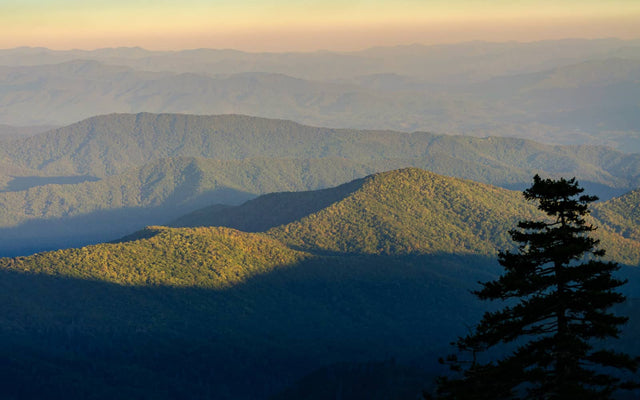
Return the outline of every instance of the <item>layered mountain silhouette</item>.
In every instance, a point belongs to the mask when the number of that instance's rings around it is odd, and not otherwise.
[[[604,40],[565,40],[530,43],[488,43],[478,42],[439,46],[402,46],[370,49],[351,53],[272,53],[256,54],[227,50],[202,49],[176,52],[153,52],[137,48],[104,49],[93,51],[54,51],[46,49],[23,48],[0,51],[0,123],[19,126],[44,124],[60,126],[99,114],[148,112],[161,113],[223,114],[234,113],[293,120],[312,125],[363,129],[422,130],[478,136],[506,136],[528,138],[550,143],[575,144],[607,144],[626,151],[640,150],[637,138],[640,47],[636,41]]]
[[[29,47],[0,50],[0,65],[11,66],[31,66],[66,63],[75,60],[93,60],[109,65],[122,65],[136,70],[160,72],[226,74],[253,72],[281,73],[304,79],[323,80],[333,80],[394,72],[401,75],[425,79],[434,82],[476,82],[504,74],[515,75],[547,70],[578,63],[582,60],[616,57],[637,58],[637,51],[640,43],[636,40],[602,39],[595,40],[577,39],[568,39],[521,43],[494,43],[477,41],[465,43],[425,46],[417,44],[401,46],[376,47],[360,51],[343,53],[326,51],[307,53],[250,53],[229,49],[197,49],[178,51],[151,51],[136,47],[105,48],[91,51],[77,50],[63,51]]]
[[[637,355],[638,295],[640,288],[640,158],[639,151],[640,42],[609,39],[387,47],[347,53],[324,52],[275,54],[203,49],[157,53],[139,48],[56,51],[40,48],[0,49],[0,369],[2,398],[287,399],[342,397],[415,398],[446,370],[436,360],[451,351],[449,344],[496,304],[481,304],[470,291],[501,273],[495,255],[512,247],[508,232],[522,219],[546,218],[520,194],[536,173],[544,177],[576,177],[587,193],[601,196],[589,219],[608,259],[623,264],[618,276],[629,281],[622,289],[629,300],[614,311],[631,319],[615,345]]]
[[[495,256],[497,251],[511,246],[508,233],[521,219],[542,219],[544,215],[522,197],[520,193],[462,179],[446,177],[415,168],[409,168],[372,175],[331,189],[308,192],[276,193],[262,196],[238,206],[218,206],[208,207],[182,217],[174,222],[174,226],[192,226],[196,228],[149,228],[127,237],[115,244],[103,244],[85,248],[79,252],[73,249],[45,253],[12,261],[11,265],[24,265],[24,270],[35,271],[29,264],[43,265],[50,271],[65,268],[71,274],[82,273],[76,257],[86,261],[82,268],[94,268],[85,254],[95,252],[122,259],[108,261],[99,257],[95,259],[114,264],[117,270],[133,264],[138,267],[163,265],[186,268],[193,263],[218,267],[211,255],[212,243],[221,241],[219,235],[230,235],[228,230],[216,230],[208,227],[224,227],[252,232],[233,237],[251,240],[267,238],[282,247],[317,255],[364,254],[374,255],[447,254]],[[598,234],[611,259],[634,266],[640,262],[640,242],[609,229],[605,222]],[[264,257],[264,262],[282,258],[263,256],[273,251],[244,249],[240,254]],[[182,259],[172,259],[172,247],[179,255],[205,257],[189,263]],[[599,205],[599,211],[614,209],[620,198]],[[208,237],[206,244],[189,244],[187,238],[201,237]],[[225,251],[232,251],[247,244],[226,244]],[[144,242],[147,250],[127,250]],[[88,272],[88,277],[105,280]],[[173,281],[161,281],[157,283],[169,284]],[[201,278],[192,282],[203,282]]]
[[[257,195],[273,192],[311,190],[335,186],[373,173],[407,167],[418,167],[445,174],[510,188],[524,188],[535,173],[557,176],[576,176],[590,192],[608,198],[639,186],[640,157],[603,147],[581,146],[551,146],[520,139],[449,136],[421,132],[365,131],[311,127],[292,122],[235,115],[211,116],[144,114],[115,114],[91,118],[73,125],[5,144],[0,149],[0,158],[7,167],[0,178],[4,190],[0,194],[0,255],[30,254],[35,251],[82,245],[114,239],[147,225],[165,224],[183,214],[209,204],[238,204]]]

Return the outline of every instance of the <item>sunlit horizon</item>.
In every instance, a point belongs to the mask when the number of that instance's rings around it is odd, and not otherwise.
[[[372,47],[414,44],[434,45],[474,41],[505,42],[511,41],[526,42],[572,38],[598,39],[605,38],[640,39],[640,1],[615,0],[605,3],[593,0],[556,2],[548,1],[495,1],[490,3],[473,0],[437,1],[399,0],[380,0],[343,2],[335,0],[297,2],[289,0],[266,1],[190,0],[181,1],[111,0],[80,1],[76,0],[5,0],[0,6],[0,23],[3,27],[0,48],[43,47],[56,50],[140,47],[150,50],[176,50],[201,48],[234,49],[251,52],[356,51]]]

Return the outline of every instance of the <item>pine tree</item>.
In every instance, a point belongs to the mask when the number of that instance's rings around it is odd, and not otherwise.
[[[538,202],[538,208],[549,216],[543,221],[520,221],[517,229],[510,231],[511,238],[518,244],[517,252],[506,251],[499,253],[499,262],[506,271],[496,280],[484,283],[474,294],[482,300],[504,300],[508,305],[497,311],[487,312],[472,332],[455,343],[460,353],[470,353],[473,357],[466,362],[456,355],[449,356],[444,362],[463,375],[458,379],[439,378],[438,383],[438,396],[445,399],[508,399],[515,398],[550,399],[609,399],[616,390],[636,387],[634,383],[622,380],[620,372],[636,370],[637,360],[623,353],[596,348],[600,339],[617,338],[627,318],[613,314],[609,309],[626,298],[615,290],[626,282],[611,276],[620,267],[615,263],[602,261],[605,250],[598,248],[599,241],[589,235],[596,228],[585,221],[589,204],[598,198],[581,194],[583,190],[574,179],[542,179],[536,175],[532,186],[523,192],[526,199]],[[503,351],[506,357],[492,362],[478,362],[478,354],[499,344],[509,347],[514,351]]]

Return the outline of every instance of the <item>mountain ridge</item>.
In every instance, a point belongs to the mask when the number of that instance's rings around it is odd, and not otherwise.
[[[481,281],[492,279],[500,272],[495,259],[496,245],[504,244],[517,219],[541,216],[541,212],[517,192],[412,168],[379,173],[323,192],[324,196],[305,210],[310,215],[258,234],[224,227],[175,228],[152,226],[114,242],[42,253],[26,257],[0,259],[0,350],[12,356],[6,376],[12,377],[4,390],[20,393],[60,393],[60,397],[80,397],[89,390],[98,399],[130,397],[172,398],[164,383],[180,384],[179,398],[187,394],[206,397],[213,392],[221,400],[267,398],[314,370],[338,362],[358,363],[392,357],[404,363],[421,365],[430,377],[440,374],[435,359],[446,351],[450,338],[466,333],[468,321],[477,319],[485,309],[469,292]],[[308,202],[313,193],[286,193],[267,195],[244,205],[290,218],[297,199]],[[602,228],[602,244],[614,259],[638,266],[640,243],[629,239],[625,241]],[[637,268],[625,267],[621,272],[638,283]],[[24,384],[25,377],[43,376],[31,385]],[[139,387],[152,387],[140,395]],[[269,207],[281,203],[280,211]],[[231,207],[224,210],[233,217]]]
[[[378,173],[335,188],[309,192],[277,193],[262,196],[235,207],[207,207],[173,221],[172,226],[224,226],[251,232],[263,232],[296,249],[323,254],[400,254],[423,253],[429,254],[450,253],[495,256],[499,251],[513,246],[508,233],[521,219],[545,219],[544,214],[538,210],[533,203],[525,201],[520,193],[468,180],[443,176],[414,167]],[[633,265],[640,263],[640,242],[634,237],[628,237],[598,218],[602,210],[610,210],[618,201],[614,199],[597,205],[594,223],[603,226],[597,235],[612,258],[620,262]]]
[[[155,237],[158,233],[183,229],[234,229],[243,232],[265,235],[293,249],[322,254],[359,254],[382,255],[431,254],[453,254],[485,256],[495,256],[499,250],[512,246],[508,232],[522,219],[545,219],[544,214],[531,202],[526,201],[518,192],[468,180],[444,176],[412,167],[391,171],[381,172],[331,188],[311,191],[270,193],[236,206],[220,205],[210,206],[179,218],[172,223],[173,228],[151,227],[117,241],[123,243]],[[634,264],[640,264],[640,242],[634,237],[609,230],[607,218],[597,235],[616,261]],[[627,203],[638,195],[635,190],[628,195],[596,205],[594,222],[598,223],[603,211],[617,212],[621,201]],[[196,165],[197,159],[184,159],[189,166]]]
[[[477,42],[440,46],[416,46],[376,49],[353,53],[259,54],[201,49],[183,52],[149,52],[142,56],[139,49],[63,52],[24,50],[0,51],[0,96],[0,122],[18,125],[50,124],[62,125],[95,115],[111,112],[171,112],[205,114],[239,113],[294,120],[310,125],[371,129],[383,128],[404,131],[429,131],[480,136],[518,136],[551,143],[573,144],[577,143],[608,144],[625,151],[638,151],[637,125],[638,69],[621,67],[621,63],[636,63],[640,58],[640,47],[633,41],[600,40],[584,41],[577,40],[533,43],[487,43]],[[402,79],[388,79],[392,75]]]
[[[0,177],[0,254],[13,255],[111,240],[148,225],[165,224],[183,214],[214,203],[236,204],[265,193],[319,189],[335,186],[373,173],[408,167],[417,167],[435,172],[511,188],[523,188],[536,172],[553,176],[577,176],[588,191],[605,199],[640,186],[640,155],[624,153],[604,147],[584,146],[553,146],[515,138],[448,136],[424,132],[406,133],[380,130],[370,131],[313,127],[287,121],[237,115],[207,116],[141,113],[137,114],[113,114],[94,118],[18,141],[12,141],[0,147],[0,159],[9,166]],[[49,245],[30,249],[36,237]],[[71,238],[71,226],[78,230],[77,239]],[[66,229],[61,218],[67,218],[69,225]]]
[[[184,157],[155,160],[142,166],[99,180],[84,178],[84,182],[74,183],[56,178],[38,178],[32,187],[28,184],[36,178],[24,178],[21,190],[0,192],[0,255],[20,255],[66,247],[75,247],[114,239],[149,225],[165,224],[181,215],[212,203],[239,204],[260,194],[283,190],[305,190],[337,185],[374,172],[379,168],[384,169],[385,164],[377,167],[341,159],[300,160],[272,159],[221,160]],[[8,187],[19,186],[14,178],[8,177]]]
[[[527,174],[544,169],[551,174],[578,175],[584,181],[590,180],[630,188],[639,186],[640,179],[633,168],[640,169],[640,155],[623,153],[609,148],[593,146],[552,146],[523,139],[493,137],[479,138],[418,132],[411,133],[380,130],[359,130],[313,127],[290,121],[238,115],[201,116],[197,115],[140,113],[136,114],[113,114],[90,118],[75,124],[3,146],[3,156],[22,166],[39,169],[44,172],[105,177],[159,158],[183,156],[230,159],[259,157],[272,158],[310,158],[339,157],[361,160],[401,158],[451,157],[497,169],[515,166],[528,169]],[[622,169],[622,164],[632,164],[630,173]],[[583,154],[600,155],[597,159],[586,159]],[[599,165],[601,159],[607,162]]]

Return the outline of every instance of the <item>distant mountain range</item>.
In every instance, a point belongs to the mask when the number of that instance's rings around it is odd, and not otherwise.
[[[541,217],[540,212],[519,193],[466,180],[442,176],[415,167],[372,175],[334,188],[314,192],[269,194],[235,207],[211,207],[181,218],[182,224],[207,225],[222,221],[227,225],[265,231],[250,233],[223,227],[206,226],[187,228],[149,227],[116,242],[0,260],[0,320],[2,351],[12,359],[4,371],[10,378],[4,391],[18,395],[52,392],[76,397],[93,387],[96,399],[138,395],[140,389],[153,398],[172,398],[173,389],[192,398],[212,393],[222,399],[266,398],[277,393],[294,399],[300,388],[282,391],[296,380],[329,364],[394,358],[403,365],[378,372],[390,386],[380,386],[392,393],[410,389],[397,382],[397,374],[411,377],[410,390],[418,394],[439,370],[436,358],[446,352],[448,343],[480,315],[485,306],[474,300],[468,290],[499,272],[494,259],[497,249],[509,247],[507,232],[520,219]],[[636,266],[640,263],[640,241],[604,225],[597,232],[612,259]],[[636,289],[640,280],[635,268],[627,267],[622,272]],[[353,374],[377,371],[345,366]],[[605,210],[613,201],[600,204],[598,210]],[[28,386],[26,378],[40,378]],[[311,373],[313,381],[326,379]],[[425,379],[424,387],[414,379]]]
[[[355,52],[337,52],[321,51],[309,53],[250,53],[228,49],[198,49],[178,51],[151,51],[140,48],[108,48],[89,51],[78,50],[62,51],[28,47],[0,50],[0,65],[13,66],[31,66],[62,63],[75,60],[93,60],[112,65],[120,65],[143,71],[186,73],[227,74],[251,72],[281,73],[302,79],[319,80],[338,80],[392,72],[437,83],[446,82],[479,82],[501,75],[511,75],[541,71],[578,63],[586,59],[601,59],[614,57],[637,58],[640,41],[612,39],[570,39],[522,43],[513,42],[507,43],[473,42],[427,46],[418,44],[401,46],[377,47]]]
[[[621,263],[627,301],[614,311],[631,317],[617,346],[634,355],[640,354],[636,332],[640,327],[640,103],[640,42],[611,39],[387,47],[347,53],[256,53],[203,49],[159,53],[138,48],[56,51],[40,48],[0,49],[0,369],[2,398],[28,398],[286,400],[337,398],[418,398],[444,370],[436,358],[450,353],[450,343],[495,305],[480,303],[470,291],[499,274],[497,251],[514,247],[507,233],[521,220],[545,217],[520,194],[536,173],[546,177],[576,177],[587,193],[600,196],[589,217],[608,259]]]
[[[556,176],[577,176],[589,191],[606,199],[640,187],[640,155],[623,153],[606,147],[545,145],[526,140],[494,137],[485,139],[418,132],[366,131],[310,127],[292,122],[235,115],[211,116],[142,113],[138,114],[115,114],[91,118],[72,125],[23,139],[7,142],[0,149],[0,162],[6,166],[0,174],[0,184],[4,184],[0,196],[0,255],[20,255],[42,250],[81,245],[111,240],[147,225],[164,224],[190,211],[215,203],[236,205],[255,196],[272,192],[310,190],[330,187],[378,172],[413,166],[444,174],[516,189],[524,188],[536,172]]]
[[[98,114],[151,112],[159,113],[224,114],[234,113],[293,120],[312,125],[361,129],[417,130],[476,136],[512,136],[559,144],[605,144],[627,151],[640,151],[639,109],[636,100],[640,95],[640,43],[636,41],[604,40],[565,40],[530,43],[489,43],[479,42],[439,46],[403,46],[371,49],[352,53],[246,53],[230,50],[201,49],[176,52],[153,52],[137,48],[104,49],[93,51],[57,51],[35,48],[0,50],[0,123],[17,126],[32,125],[66,125]]]

